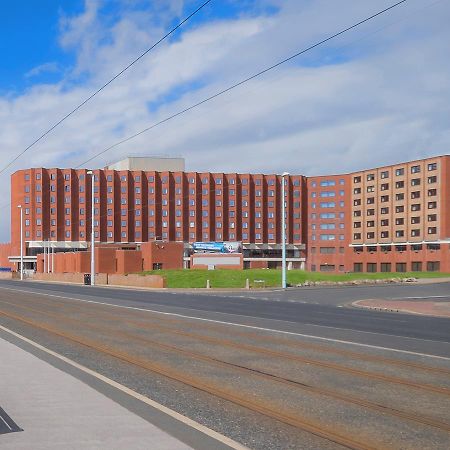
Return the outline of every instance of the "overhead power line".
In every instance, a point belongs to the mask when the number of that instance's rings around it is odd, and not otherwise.
[[[180,22],[150,47],[143,52],[109,80],[73,109],[59,120],[23,150],[19,153],[8,163],[0,169],[0,174],[1,174],[29,150],[50,133],[97,95],[118,78],[125,72],[140,60],[157,46],[171,35],[213,0],[208,0],[203,3],[195,10]]]
[[[196,103],[173,114],[132,135],[125,138],[100,151],[76,167],[79,168],[111,150],[167,122],[192,110],[226,93],[227,93],[244,84],[259,77],[264,74],[300,56],[349,31],[356,28],[365,23],[397,7],[402,4],[407,2],[407,0],[402,0],[356,23],[296,53],[238,82]]]

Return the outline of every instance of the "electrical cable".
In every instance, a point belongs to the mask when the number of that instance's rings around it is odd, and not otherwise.
[[[300,51],[238,82],[196,103],[161,120],[144,129],[113,144],[97,153],[77,166],[75,168],[79,168],[116,147],[121,145],[159,126],[200,106],[252,80],[253,80],[270,71],[327,42],[373,19],[402,4],[407,2],[407,0],[402,0],[360,21]]]
[[[124,68],[114,76],[68,113],[59,120],[46,131],[36,139],[22,151],[16,155],[13,159],[0,169],[0,174],[1,174],[29,150],[76,112],[113,82],[157,46],[171,35],[185,23],[212,1],[213,0],[207,0],[162,37],[137,57]]]

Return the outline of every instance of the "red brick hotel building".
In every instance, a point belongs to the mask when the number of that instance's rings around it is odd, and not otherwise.
[[[300,175],[286,175],[286,212],[287,259],[289,268],[336,272],[353,271],[361,272],[450,271],[450,156],[446,155],[342,175],[307,177]],[[278,175],[186,172],[170,159],[155,164],[151,158],[129,158],[123,162],[94,171],[94,218],[95,240],[100,243],[135,244],[156,240],[184,242],[186,264],[189,259],[192,243],[198,241],[242,241],[245,267],[279,267],[281,260],[281,191],[282,176]],[[42,253],[45,241],[50,241],[55,251],[84,250],[89,247],[91,224],[91,177],[87,170],[31,168],[15,172],[11,178],[11,238],[10,263],[17,263],[20,246],[20,204],[24,213],[24,237],[28,267],[32,267],[37,254]]]

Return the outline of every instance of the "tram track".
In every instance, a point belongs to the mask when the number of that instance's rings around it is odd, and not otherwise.
[[[114,330],[114,335],[118,337],[153,346],[163,350],[177,353],[188,358],[199,360],[225,368],[239,371],[246,374],[251,374],[263,379],[306,391],[310,393],[329,397],[342,402],[348,403],[402,419],[412,421],[422,425],[429,426],[448,432],[450,431],[450,425],[441,421],[421,415],[403,411],[383,405],[372,402],[325,388],[313,386],[256,369],[239,365],[173,346],[142,337]],[[62,331],[23,317],[3,311],[0,311],[5,315],[33,326],[76,341],[105,353],[105,346],[99,346],[92,342],[80,342],[77,337]],[[64,321],[74,321],[60,315],[46,312],[14,303],[9,303],[11,305],[51,317],[59,322]],[[168,369],[161,370],[159,366],[153,371],[176,380],[173,373],[166,375]],[[124,359],[124,354],[116,349],[108,349],[110,356],[118,355],[119,359]],[[129,354],[125,359],[135,362],[139,361]],[[84,323],[85,326],[101,331],[98,325],[94,326]],[[103,327],[103,331],[112,332],[113,330]],[[270,352],[270,356],[276,356],[276,352]],[[216,338],[211,338],[215,343],[219,343]],[[179,332],[180,335],[185,336],[186,332]],[[176,379],[184,382],[187,380]],[[187,383],[194,387],[192,383]]]

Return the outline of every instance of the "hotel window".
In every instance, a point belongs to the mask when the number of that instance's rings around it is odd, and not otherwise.
[[[420,178],[416,178],[418,179],[412,179],[411,182],[411,186],[418,186],[422,183],[421,182]]]
[[[367,181],[373,181],[375,179],[375,175],[373,173],[371,174],[367,174],[367,178],[366,176]]]
[[[427,218],[428,221],[431,222],[437,221],[437,215],[435,214],[430,214],[432,215],[428,215]]]
[[[420,222],[420,217],[418,216],[413,216],[415,217],[411,217],[411,224],[419,224]]]
[[[420,191],[415,191],[411,192],[411,199],[416,199],[420,198]]]
[[[322,223],[324,224],[320,224],[320,229],[324,230],[331,229],[335,229],[336,227],[337,226],[333,223]]]
[[[361,228],[361,222],[354,222],[353,227],[356,228]]]
[[[399,176],[404,175],[404,168],[397,168],[395,172],[396,176]]]
[[[404,225],[404,218],[396,218],[395,223],[397,225]]]
[[[396,213],[400,213],[404,212],[404,206],[396,206],[395,211]]]
[[[432,184],[437,182],[437,177],[435,176],[430,176],[432,177],[428,177],[427,182],[428,180],[428,184]]]
[[[369,204],[374,204],[375,202],[375,198],[373,197],[368,197],[366,203]]]
[[[353,182],[356,183],[360,183],[361,181],[361,176],[356,176],[353,178]]]
[[[428,209],[436,209],[437,205],[437,202],[428,202]]]
[[[404,237],[404,230],[397,230],[396,232],[396,236],[397,238]]]
[[[440,269],[441,271],[441,263],[438,261],[427,261],[427,272],[439,272]]]
[[[412,204],[411,207],[411,211],[420,211],[421,209],[421,204]]]
[[[404,193],[400,193],[402,194],[396,194],[395,199],[397,201],[405,200],[404,199]]]
[[[387,219],[382,219],[380,223],[382,227],[383,226],[389,226],[389,220]]]
[[[354,240],[360,240],[361,238],[361,233],[354,233],[353,236]]]
[[[389,208],[387,207],[383,207],[382,209],[381,207],[381,211],[380,209],[381,214],[389,214]]]
[[[428,227],[428,234],[436,234],[437,232],[437,228],[435,227]]]
[[[336,206],[335,202],[321,202],[320,205],[321,208],[334,208]]]
[[[40,180],[41,178],[41,173],[36,173],[36,180]]]
[[[324,187],[331,186],[335,186],[335,181],[333,180],[324,180],[320,182],[320,186]]]
[[[386,239],[384,238],[389,238],[389,232],[387,231],[381,231],[380,236],[382,237],[380,238]]]
[[[375,233],[373,232],[368,232],[367,235],[367,239],[374,239],[375,237]]]
[[[437,194],[437,190],[435,189],[429,189],[427,192],[427,193],[429,197],[432,196],[436,196]]]
[[[369,186],[367,186],[367,189],[366,189],[368,193],[376,191],[375,190],[375,189],[373,185]]]
[[[420,229],[412,229],[411,232],[411,237],[416,237],[420,236]]]
[[[381,263],[381,272],[391,272],[391,263]]]
[[[126,176],[122,175],[120,179],[121,179],[122,182],[126,182],[127,179]]]
[[[389,195],[383,195],[385,196],[381,196],[381,202],[388,202],[389,200]]]
[[[375,223],[372,219],[371,221],[367,221],[367,227],[374,227],[375,225]]]
[[[320,240],[330,241],[331,240],[335,240],[335,235],[333,234],[321,234],[320,236]]]
[[[354,188],[353,193],[356,195],[361,193],[361,189],[359,186],[358,188]]]
[[[412,174],[419,173],[420,171],[420,166],[418,165],[413,166],[411,168],[411,172]]]
[[[404,188],[404,181],[399,181],[395,183],[395,187],[398,189]]]
[[[383,183],[385,184],[381,184],[381,189],[382,191],[390,189],[389,188],[389,183]]]
[[[383,171],[382,173],[381,171],[381,175],[380,173],[382,179],[390,177],[389,176],[389,172],[387,171]]]
[[[437,169],[437,164],[436,162],[434,163],[429,163],[428,166],[428,171],[432,171]]]
[[[353,216],[356,217],[360,217],[361,215],[361,210],[357,210],[353,212]]]
[[[373,209],[367,209],[367,216],[371,216],[375,215],[375,210]]]
[[[113,179],[112,175],[107,175],[107,180],[108,182],[112,182],[113,180]]]

